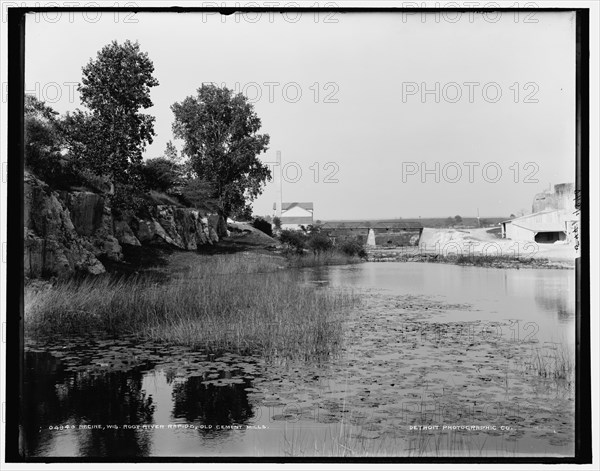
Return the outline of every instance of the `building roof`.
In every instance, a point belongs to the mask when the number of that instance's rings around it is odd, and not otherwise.
[[[557,212],[559,210],[553,209],[544,209],[544,210],[514,218],[503,221],[500,222],[503,223],[509,223],[507,222],[513,223],[516,221],[524,221],[533,217],[535,217],[542,214]]]
[[[289,202],[287,203],[282,203],[282,210],[284,210],[285,211],[297,206],[303,209],[308,210],[313,210],[313,203],[311,202]],[[276,207],[276,203],[273,204],[273,208],[275,211]]]
[[[518,227],[538,233],[539,232],[566,232],[565,224],[555,223],[537,223],[529,222],[531,223],[523,222],[511,223]]]
[[[289,217],[281,216],[283,217],[280,218],[282,226],[284,224],[313,224],[313,218],[309,216]]]

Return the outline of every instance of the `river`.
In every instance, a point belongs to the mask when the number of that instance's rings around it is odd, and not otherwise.
[[[571,456],[573,452],[574,393],[572,380],[539,375],[540,368],[553,372],[574,352],[575,278],[574,270],[496,269],[439,264],[391,262],[304,269],[303,280],[322,289],[351,289],[362,295],[362,307],[345,314],[345,340],[340,355],[324,363],[266,364],[260,359],[229,354],[211,359],[179,347],[165,348],[127,340],[69,339],[58,345],[29,345],[26,351],[24,444],[27,457],[268,456]],[[106,368],[117,363],[98,358],[120,359],[118,367]],[[131,364],[122,358],[146,358]],[[143,357],[151,349],[156,355]]]

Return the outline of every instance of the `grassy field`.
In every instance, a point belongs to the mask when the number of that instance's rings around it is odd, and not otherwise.
[[[241,254],[207,256],[186,271],[166,281],[158,282],[149,277],[133,276],[125,277],[105,276],[75,280],[58,281],[53,286],[25,287],[25,333],[34,337],[96,333],[114,336],[134,333],[141,337],[171,344],[186,345],[209,352],[257,353],[265,357],[310,358],[333,355],[341,341],[343,315],[359,301],[352,293],[319,289],[305,284],[299,271],[282,268],[280,258],[247,253]]]

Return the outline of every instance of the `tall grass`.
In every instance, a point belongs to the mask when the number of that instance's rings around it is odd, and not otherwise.
[[[572,382],[574,379],[575,364],[574,353],[570,347],[564,343],[556,343],[551,347],[545,346],[536,348],[531,350],[531,356],[523,364],[523,370],[533,373],[542,378],[551,380]]]
[[[109,276],[57,282],[53,287],[40,289],[26,288],[25,307],[26,332],[33,336],[81,334],[93,331],[110,335],[136,334],[145,339],[189,346],[209,352],[257,353],[267,357],[306,358],[322,357],[334,354],[342,339],[342,322],[345,311],[353,307],[358,299],[351,293],[325,290],[305,285],[299,272],[281,269],[277,258],[246,254],[205,256],[186,272],[162,284],[146,277],[117,278]]]

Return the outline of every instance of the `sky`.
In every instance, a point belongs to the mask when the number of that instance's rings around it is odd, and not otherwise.
[[[283,200],[314,202],[314,219],[371,219],[464,216],[505,217],[523,210],[529,213],[534,195],[554,184],[575,181],[575,21],[572,12],[536,12],[534,17],[505,12],[497,16],[472,13],[460,15],[384,13],[288,14],[271,13],[224,16],[204,13],[65,13],[29,14],[26,25],[26,89],[62,113],[82,107],[75,89],[83,67],[109,41],[137,40],[153,62],[159,85],[150,92],[154,106],[144,111],[156,117],[154,143],[146,149],[145,158],[161,156],[169,139],[181,150],[183,142],[173,139],[171,105],[193,94],[203,83],[212,82],[245,93],[262,121],[262,132],[271,135],[269,150],[259,158],[282,175]],[[279,184],[276,177],[253,204],[256,215],[271,215]],[[282,167],[274,166],[277,151],[281,151]]]

